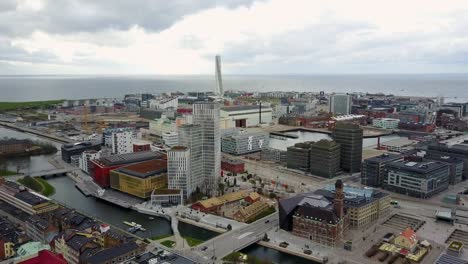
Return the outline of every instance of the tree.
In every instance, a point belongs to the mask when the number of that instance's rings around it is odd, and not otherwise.
[[[230,224],[227,225],[227,230],[230,230],[228,231],[232,230],[232,225]]]
[[[237,178],[234,178],[234,186],[238,185],[237,184]]]
[[[269,194],[269,198],[274,199],[276,198],[276,194],[272,192]]]
[[[220,195],[224,195],[224,191],[225,185],[224,183],[219,183],[218,186],[218,192],[222,194]]]

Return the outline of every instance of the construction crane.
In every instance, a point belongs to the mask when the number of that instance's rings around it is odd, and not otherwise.
[[[81,129],[84,133],[89,134],[90,132],[89,122],[88,111],[88,106],[89,105],[85,104],[83,106],[82,118],[81,123]]]

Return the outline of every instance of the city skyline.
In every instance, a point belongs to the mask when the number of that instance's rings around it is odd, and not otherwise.
[[[423,1],[380,3],[373,1],[351,1],[344,3],[340,1],[296,1],[292,3],[279,0],[204,1],[199,3],[152,1],[122,1],[117,4],[106,1],[67,1],[59,4],[46,0],[7,0],[0,4],[1,21],[0,34],[0,69],[3,74],[212,74],[212,59],[217,53],[223,57],[223,70],[225,74],[284,74],[377,73],[466,73],[466,39],[463,29],[468,27],[465,17],[468,10],[468,4],[463,1],[442,2],[433,0]]]

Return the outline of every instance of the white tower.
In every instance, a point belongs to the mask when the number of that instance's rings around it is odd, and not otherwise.
[[[215,60],[215,70],[216,82],[215,95],[220,96],[224,96],[224,92],[222,83],[221,68],[221,59],[220,55],[216,55]]]

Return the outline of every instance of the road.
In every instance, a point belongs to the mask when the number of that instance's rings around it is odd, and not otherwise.
[[[187,257],[199,263],[219,263],[222,258],[232,252],[238,251],[248,246],[257,242],[262,239],[265,233],[278,227],[278,213],[275,213],[239,229],[224,233],[191,249],[176,251],[183,256]]]

